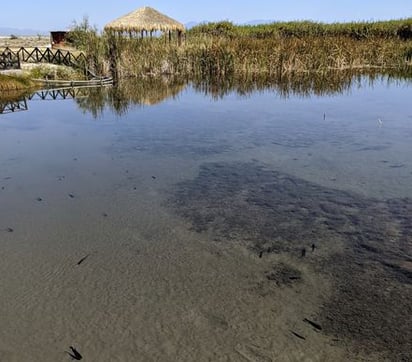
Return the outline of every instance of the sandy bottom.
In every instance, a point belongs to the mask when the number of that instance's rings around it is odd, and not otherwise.
[[[328,244],[325,239],[316,241],[316,249],[312,253],[308,239],[285,238],[268,244],[268,236],[261,233],[268,214],[255,215],[256,209],[250,208],[238,216],[244,225],[229,225],[231,235],[221,229],[216,219],[229,216],[221,213],[239,210],[239,205],[227,199],[214,210],[208,193],[201,186],[202,174],[194,179],[195,190],[203,192],[203,198],[189,199],[179,194],[180,186],[171,194],[170,188],[186,179],[189,174],[171,177],[172,171],[165,161],[152,159],[149,164],[141,161],[137,170],[130,164],[120,178],[113,179],[113,172],[98,171],[99,185],[80,186],[79,181],[94,176],[80,173],[74,177],[57,175],[34,180],[30,193],[21,183],[3,179],[2,203],[1,214],[2,225],[14,230],[4,229],[1,236],[0,305],[2,325],[0,333],[0,359],[6,361],[69,361],[68,346],[74,346],[87,360],[114,361],[226,360],[243,361],[324,361],[367,360],[361,348],[355,349],[351,341],[320,329],[316,325],[323,323],[321,309],[335,294],[335,277],[329,268],[321,271],[315,266],[336,253],[344,253],[343,240]],[[207,209],[213,216],[199,222],[194,219],[196,212],[187,218],[173,215],[186,212],[187,200],[201,212]],[[228,164],[217,180],[227,180],[227,170],[234,171]],[[250,184],[241,178],[243,192],[250,192]],[[20,197],[6,190],[20,189]],[[369,360],[379,360],[379,354],[367,356]],[[301,257],[301,247],[308,248],[305,257]],[[206,184],[213,186],[217,182],[209,179]],[[182,190],[192,190],[185,183]],[[210,204],[203,207],[195,202]],[[238,172],[246,166],[235,167]],[[272,245],[281,247],[268,250]]]
[[[392,127],[382,128],[362,122],[307,123],[307,106],[303,107],[301,124],[278,121],[277,115],[255,117],[256,111],[242,112],[241,107],[258,104],[261,98],[233,102],[229,111],[213,109],[210,102],[190,99],[166,106],[133,110],[128,115],[97,120],[80,112],[69,102],[30,103],[29,111],[0,118],[0,361],[71,361],[69,346],[73,346],[87,361],[403,361],[411,360],[412,232],[411,171],[409,125],[393,120]]]
[[[76,185],[82,177],[78,174],[74,182],[68,174],[61,182],[59,176],[32,180],[30,193],[19,181],[3,180],[6,189],[1,194],[1,214],[2,225],[14,231],[4,229],[1,234],[0,303],[2,326],[0,333],[0,359],[6,361],[63,361],[71,359],[65,352],[72,345],[88,360],[110,361],[231,360],[242,361],[347,360],[349,352],[330,337],[324,335],[302,320],[315,318],[321,304],[330,289],[330,282],[324,276],[315,273],[297,257],[285,254],[269,254],[261,258],[241,244],[214,241],[213,235],[191,231],[191,226],[173,215],[164,203],[165,178],[172,182],[166,162],[152,160],[148,170],[139,162],[139,170],[128,169],[121,180],[113,180],[113,173],[99,174],[99,188]],[[301,273],[302,279],[291,285],[276,282],[266,277],[277,264],[291,266]],[[20,189],[20,197],[11,192],[13,188]],[[151,178],[155,165],[156,179]]]

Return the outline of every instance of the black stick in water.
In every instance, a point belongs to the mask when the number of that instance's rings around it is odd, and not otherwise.
[[[82,360],[83,357],[82,356],[74,347],[70,346],[70,348],[72,352],[66,352],[73,358],[71,359],[78,360]]]
[[[306,340],[306,338],[299,334],[293,331],[291,331],[291,333],[300,339],[305,340]]]
[[[77,263],[77,265],[79,265],[88,258],[90,254],[87,254],[87,255],[80,259]]]
[[[322,331],[322,327],[317,323],[310,320],[306,318],[304,318],[303,321],[309,324],[316,329],[320,331],[321,329]]]

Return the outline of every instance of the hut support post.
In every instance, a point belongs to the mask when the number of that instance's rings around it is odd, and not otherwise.
[[[118,81],[119,76],[118,71],[117,62],[118,54],[118,48],[116,42],[116,37],[115,35],[111,35],[109,39],[109,52],[110,72],[113,78],[113,82],[115,85]]]
[[[178,46],[181,46],[182,44],[182,32],[180,31],[178,31]]]

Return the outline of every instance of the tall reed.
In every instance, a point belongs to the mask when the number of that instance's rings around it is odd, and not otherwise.
[[[188,38],[185,44],[181,47],[164,43],[163,39],[132,39],[123,42],[120,51],[118,67],[120,76],[139,76],[147,74],[179,74],[191,76],[214,76],[223,77],[235,74],[263,74],[274,75],[295,72],[320,72],[330,70],[363,69],[368,68],[391,69],[405,69],[409,65],[412,53],[412,41],[404,41],[395,38],[382,40],[377,38],[358,40],[348,37],[340,37],[270,38],[261,39],[198,36]]]
[[[98,73],[107,72],[109,61],[115,65],[116,73],[121,77],[167,74],[173,74],[191,77],[224,77],[242,74],[247,75],[262,74],[272,76],[277,76],[289,73],[310,72],[324,72],[329,70],[364,69],[374,68],[404,70],[412,65],[412,19],[385,22],[363,23],[327,24],[308,22],[292,22],[253,26],[236,26],[229,22],[203,24],[189,31],[182,46],[163,37],[142,39],[124,38],[106,34],[99,36],[85,24],[80,27],[78,37],[88,55],[89,63]]]

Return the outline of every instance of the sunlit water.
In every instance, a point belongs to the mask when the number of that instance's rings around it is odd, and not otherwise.
[[[0,283],[2,298],[0,302],[1,327],[0,360],[21,360],[42,356],[47,360],[65,359],[64,350],[76,343],[83,353],[102,360],[127,360],[138,355],[140,360],[167,360],[166,356],[191,360],[191,356],[214,359],[207,347],[199,348],[202,338],[212,339],[213,331],[206,330],[196,338],[186,332],[202,321],[190,323],[178,318],[191,314],[185,306],[181,312],[178,305],[190,304],[193,310],[210,301],[202,299],[201,287],[186,274],[196,271],[198,279],[207,278],[196,266],[196,247],[191,244],[242,239],[244,257],[264,250],[280,252],[300,251],[300,243],[277,249],[275,238],[258,228],[267,228],[266,220],[284,221],[285,215],[265,215],[259,208],[291,207],[302,199],[301,208],[309,209],[318,201],[310,189],[345,197],[373,217],[394,200],[403,200],[399,208],[410,207],[412,194],[412,123],[411,86],[408,82],[363,81],[341,93],[323,96],[295,94],[285,98],[274,90],[263,90],[241,95],[233,90],[220,98],[197,91],[189,85],[171,93],[174,97],[127,104],[118,112],[106,102],[91,111],[84,98],[43,100],[37,95],[20,106],[28,110],[0,113]],[[278,195],[266,200],[261,191],[267,187],[270,177],[292,180]],[[293,231],[307,242],[304,228],[317,229],[301,216]],[[410,217],[392,212],[384,222],[396,224],[406,220],[405,230],[410,230]],[[223,345],[234,346],[235,356],[250,356],[234,342],[235,337],[229,334]],[[404,236],[401,259],[410,262],[410,236]],[[230,218],[246,219],[248,214],[256,230],[244,229]],[[219,345],[220,337],[211,343],[218,356],[231,356],[230,351]],[[147,339],[136,331],[139,324],[149,328]],[[282,242],[292,239],[291,232],[281,229]],[[358,233],[373,227],[361,220]],[[203,287],[210,292],[219,287],[211,282]],[[226,214],[233,208],[243,209],[242,214]],[[188,348],[168,346],[167,339]],[[147,348],[158,339],[158,349]],[[221,325],[237,325],[233,319]],[[179,289],[179,276],[186,287]],[[243,327],[239,327],[237,337],[242,336]],[[249,195],[241,203],[242,192]],[[145,317],[135,313],[135,305]],[[169,328],[177,328],[173,338]],[[191,355],[190,345],[198,351]],[[186,290],[173,299],[178,290]],[[262,339],[266,332],[257,330]],[[339,229],[339,236],[349,231]],[[212,191],[210,183],[217,185]]]

